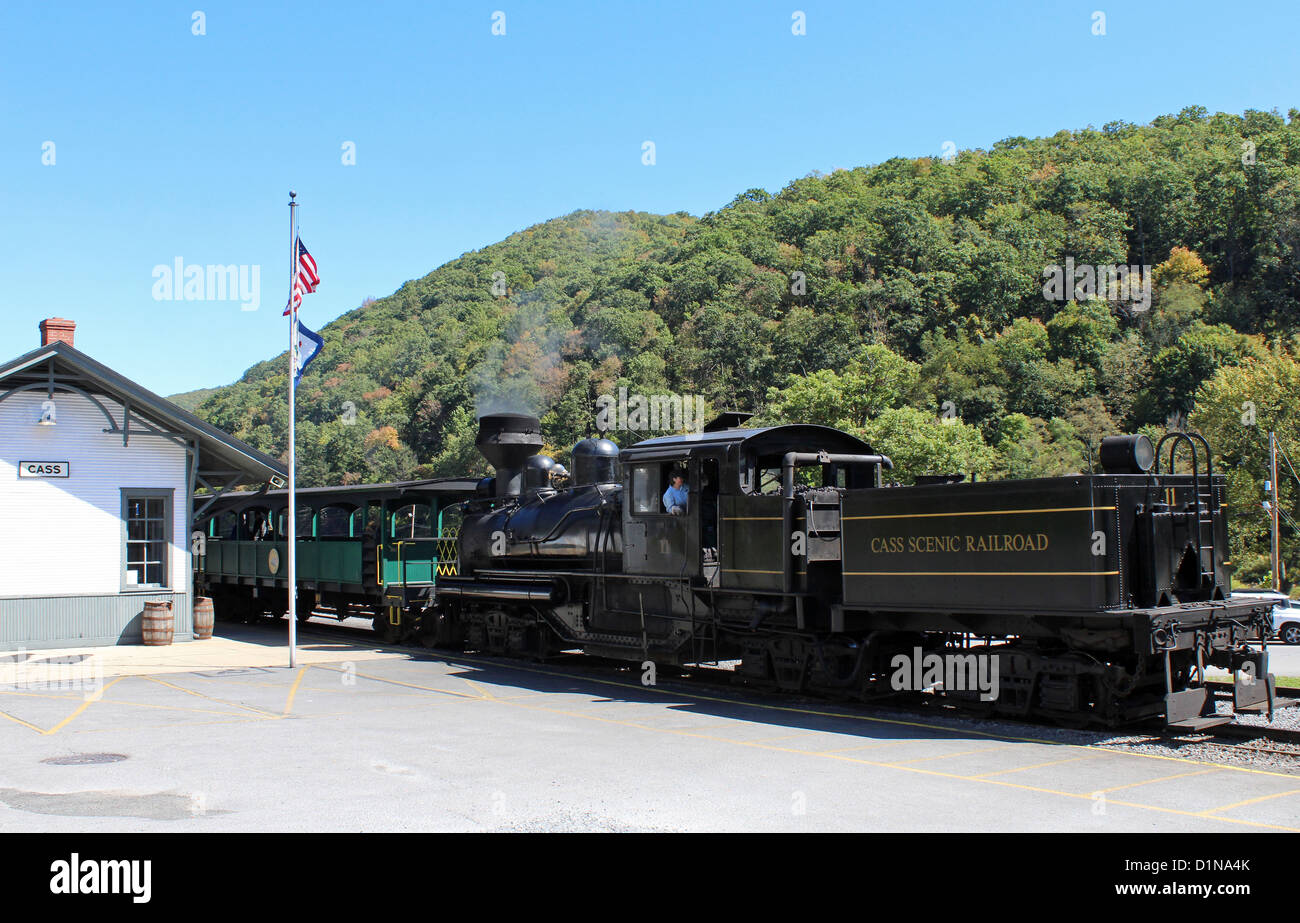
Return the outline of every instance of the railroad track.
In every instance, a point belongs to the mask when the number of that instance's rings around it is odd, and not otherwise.
[[[1228,751],[1263,753],[1300,760],[1300,729],[1233,723],[1193,733],[1166,730],[1150,734],[1153,740],[1161,740],[1175,746],[1194,743],[1208,745]],[[739,687],[731,681],[731,673],[723,668],[706,666],[693,669],[666,666],[660,668],[661,677],[692,687],[724,692],[744,705],[744,698],[752,698],[768,704],[849,704],[823,698],[789,694],[752,686]],[[298,634],[326,638],[342,638],[380,648],[410,653],[425,650],[417,645],[389,644],[378,640],[370,628],[342,624],[330,616],[321,616],[322,620],[298,622]],[[599,677],[637,675],[636,665],[624,661],[578,654],[562,654],[546,663],[578,670]],[[936,708],[941,710],[945,717],[978,717],[950,702],[916,702],[901,698],[880,700],[880,704],[899,711],[937,717]],[[521,660],[507,656],[428,649],[426,654],[473,663],[507,666],[518,665]],[[1037,728],[1045,725],[999,716],[993,719],[1000,723]],[[1213,682],[1215,697],[1231,696],[1232,685]],[[1300,698],[1300,688],[1278,687],[1277,696]],[[256,623],[271,627],[277,621],[263,617]]]
[[[1230,698],[1232,694],[1232,683],[1216,681],[1211,681],[1207,683],[1215,695],[1219,697]],[[1300,687],[1290,687],[1278,686],[1276,692],[1279,697],[1283,697],[1300,698]]]
[[[1293,729],[1243,726],[1239,725],[1225,725],[1215,729],[1215,733],[1208,739],[1200,742],[1218,747],[1245,752],[1255,752],[1286,756],[1300,759],[1300,731]],[[1237,741],[1231,744],[1213,737],[1225,737]],[[1269,744],[1279,744],[1282,746],[1269,746]]]

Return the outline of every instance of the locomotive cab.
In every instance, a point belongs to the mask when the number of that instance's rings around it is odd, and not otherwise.
[[[698,453],[671,452],[665,455],[658,453],[624,462],[624,565],[628,573],[682,576],[702,578],[710,585],[717,585],[718,568],[720,473],[723,469],[724,451],[718,446]],[[683,474],[688,491],[684,512],[674,514],[665,508],[663,497],[676,473]]]
[[[848,434],[822,426],[790,425],[758,429],[737,428],[647,440],[624,450],[624,564],[628,573],[691,578],[713,588],[753,591],[791,592],[790,583],[807,572],[795,573],[793,562],[802,555],[806,537],[821,552],[831,547],[834,554],[814,555],[814,559],[838,560],[838,503],[842,490],[880,486],[880,468],[890,466],[888,459],[873,453],[869,445]],[[674,471],[684,472],[690,496],[684,515],[674,515],[665,509],[662,499]]]

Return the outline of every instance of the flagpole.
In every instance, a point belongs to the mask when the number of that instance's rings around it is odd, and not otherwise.
[[[288,381],[288,412],[289,416],[288,435],[289,450],[288,455],[288,626],[289,668],[296,668],[296,623],[297,619],[296,552],[296,438],[295,419],[296,415],[295,386],[297,337],[297,309],[293,306],[294,282],[296,267],[296,192],[290,190],[290,228],[289,295],[291,312]]]

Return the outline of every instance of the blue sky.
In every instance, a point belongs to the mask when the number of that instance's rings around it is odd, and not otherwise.
[[[1300,107],[1300,74],[1294,48],[1300,17],[1296,0],[1241,5],[1193,2],[826,2],[822,0],[621,3],[491,0],[487,2],[239,3],[192,0],[182,3],[4,4],[0,19],[0,361],[36,346],[38,320],[56,314],[78,321],[78,347],[163,394],[232,382],[250,365],[285,349],[288,264],[287,190],[298,190],[303,238],[319,262],[323,285],[304,302],[303,321],[318,328],[371,296],[383,296],[447,261],[538,222],[582,208],[705,213],[756,185],[773,192],[807,172],[875,163],[895,155],[942,154],[945,140],[963,149],[1120,119],[1141,123],[1192,104],[1223,111]],[[261,306],[244,312],[237,300],[155,301],[154,266],[184,263],[260,266]],[[642,143],[656,144],[656,165],[642,165]],[[791,34],[794,11],[805,13],[806,35]],[[505,12],[505,35],[491,34],[495,11]],[[1105,35],[1093,35],[1094,10],[1105,12]],[[355,144],[355,166],[342,164],[344,142]],[[202,11],[205,34],[195,35],[194,10]]]

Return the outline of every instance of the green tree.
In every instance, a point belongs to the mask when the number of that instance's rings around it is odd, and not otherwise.
[[[1300,368],[1291,352],[1279,348],[1251,361],[1220,367],[1197,391],[1189,423],[1204,435],[1212,447],[1217,472],[1224,474],[1228,482],[1230,554],[1235,564],[1237,585],[1268,583],[1272,564],[1268,558],[1270,521],[1263,507],[1265,482],[1269,477],[1268,432],[1277,432],[1280,448],[1293,465],[1300,465],[1300,382]],[[1290,521],[1300,522],[1300,485],[1285,459],[1279,462],[1279,505],[1291,519],[1283,519],[1281,550],[1284,567],[1283,586],[1292,587],[1300,562],[1300,536]]]
[[[985,443],[978,428],[955,419],[941,421],[923,411],[910,407],[888,408],[872,419],[859,426],[847,427],[849,431],[867,441],[874,449],[890,456],[895,466],[888,478],[909,485],[921,474],[962,474],[984,477],[996,466],[996,452]]]

